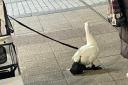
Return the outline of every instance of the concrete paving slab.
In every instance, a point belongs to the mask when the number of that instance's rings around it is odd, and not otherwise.
[[[48,40],[41,36],[37,34],[25,35],[26,34],[22,35],[23,36],[19,35],[21,36],[16,36],[15,39],[17,41],[15,41],[18,46],[21,46],[31,44],[36,44],[43,43],[41,44],[48,42]]]
[[[113,81],[112,77],[107,73],[105,73],[103,74],[93,75],[91,76],[94,80],[95,81],[98,83],[101,82],[106,82]]]
[[[108,7],[108,5],[101,5],[103,6],[98,6],[94,7],[95,9],[105,17],[107,17],[107,11],[106,11]]]
[[[109,68],[108,69],[109,74],[113,77],[114,80],[118,81],[119,80],[123,80],[127,78],[126,76],[127,70],[128,72],[128,67],[127,66],[128,60],[122,57],[122,56],[116,55],[118,56],[113,57],[113,60],[112,58],[110,59],[114,62],[109,63],[109,67],[108,65],[105,65],[105,68]],[[102,62],[104,62],[103,60]],[[119,57],[121,58],[118,58]],[[118,61],[118,59],[119,59],[119,60]]]
[[[73,11],[64,12],[62,13],[67,20],[71,22],[74,21],[82,21],[82,19],[77,12],[77,10]]]
[[[103,71],[96,71],[98,72],[95,71],[91,72],[93,71],[87,72],[84,73],[86,74],[75,76],[73,76],[70,72],[66,71],[64,73],[66,79],[69,85],[85,85],[85,83],[88,85],[93,85],[101,82],[105,82],[112,81],[113,80],[109,74],[102,70]]]
[[[50,53],[37,54],[33,55],[35,54],[29,56],[25,56],[25,55],[19,57],[22,57],[24,59],[19,59],[22,61],[20,63],[23,68],[24,68],[26,69],[22,69],[23,73],[26,73],[28,71],[30,71],[30,73],[27,73],[28,75],[31,74],[29,75],[39,74],[47,72],[58,71],[60,70],[57,62],[54,55],[52,54],[54,53],[52,53],[48,52]],[[54,61],[51,61],[52,60]]]
[[[51,32],[58,31],[62,30],[71,29],[71,27],[69,23],[67,21],[62,14],[58,13],[57,14],[51,15],[51,14],[46,17],[47,16],[39,16],[40,21],[43,27],[45,32]]]
[[[103,21],[103,19],[98,15],[96,13],[89,9],[81,9],[76,11],[78,12],[78,13],[81,18],[82,18],[83,22],[90,21],[90,22]]]
[[[104,21],[100,22],[91,22],[90,25],[90,30],[93,35],[97,35],[107,33],[113,32],[117,32],[116,28],[114,28],[107,22]]]
[[[84,23],[83,23],[80,21],[69,21],[69,22],[71,25],[73,29],[78,29],[76,30],[82,31],[82,30],[84,27]]]
[[[110,69],[110,72],[117,71],[127,70],[128,69],[127,65],[128,61],[127,63],[128,60],[124,58],[120,55],[115,55],[113,56],[106,57],[102,58],[99,58],[99,59],[106,69]]]
[[[42,53],[51,52],[52,51],[51,48],[50,48],[48,43],[42,43],[44,44],[41,43],[39,44],[33,44],[23,45],[20,47],[18,47],[19,53],[25,55],[34,54],[38,54]],[[39,52],[39,50],[40,50],[40,51]]]
[[[116,81],[116,85],[127,85],[128,83],[128,79],[123,79],[125,80],[118,80]]]
[[[118,32],[111,32],[113,33],[108,33],[97,35],[95,37],[99,45],[107,44],[112,43],[116,43],[116,42],[120,44],[119,40],[120,42],[120,40],[119,36],[117,35],[119,35]]]
[[[113,81],[109,81],[111,82],[101,82],[94,85],[115,85],[117,84]]]
[[[69,85],[83,85],[87,84],[88,85],[92,85],[96,83],[93,79],[75,79],[77,80],[73,79],[72,82],[70,79],[68,82]]]
[[[81,33],[81,30],[77,29],[66,29],[68,30],[63,30],[59,31],[46,33],[46,35],[47,35],[55,39],[60,40],[66,40],[71,38],[72,39],[73,38],[80,37],[84,34]],[[51,41],[50,40],[50,42],[51,42]]]
[[[55,81],[39,81],[28,83],[24,84],[27,85],[67,85],[65,80],[57,80]]]
[[[79,42],[81,40],[81,36],[84,34],[78,32],[82,32],[81,31],[77,29],[72,29],[74,30],[70,29],[68,30],[64,30],[55,32],[47,33],[43,33],[55,39],[63,41],[69,43],[76,41]],[[36,44],[41,42],[42,43],[50,42],[53,43],[51,42],[56,43],[48,39],[44,38],[44,37],[37,34],[21,34],[23,35],[18,35],[14,38],[16,38],[16,42],[19,46],[22,45],[26,45],[31,43],[32,44]],[[78,37],[78,41],[77,39]],[[65,40],[67,41],[64,41]]]
[[[113,43],[115,44],[110,43],[108,44],[107,44],[103,47],[104,48],[100,47],[100,52],[99,57],[107,57],[108,56],[120,54],[120,50],[119,45],[121,44]],[[110,44],[112,45],[109,45]]]
[[[57,81],[60,85],[59,79],[60,81],[63,80],[64,80],[64,78],[61,72],[48,72],[50,73],[40,74],[41,75],[32,76],[28,77],[23,75],[23,81],[27,84],[32,84],[32,83],[36,85],[36,82],[38,85],[38,83],[42,85],[46,84],[46,82],[47,84],[49,80],[49,84],[53,82],[57,83]],[[62,81],[62,85],[63,83],[65,81]]]
[[[70,51],[70,50],[74,50],[74,49],[62,45],[54,42],[50,42],[50,44],[53,50],[54,50],[54,52],[56,51],[57,53],[58,51]],[[82,45],[84,45],[84,42],[81,39],[77,38],[76,39],[75,38],[70,40],[63,40],[63,42],[68,43],[74,46],[81,47]],[[78,39],[80,42],[77,42]],[[75,39],[75,40],[74,40]]]
[[[109,33],[98,35],[97,34],[96,39],[100,49],[100,52],[99,57],[103,57],[113,55],[120,54],[120,40],[117,32],[111,32],[113,33]]]
[[[26,25],[31,27],[32,28],[38,31],[43,32],[43,29],[37,17],[36,16],[34,17],[21,18],[17,19],[22,22]],[[16,35],[27,34],[37,34],[27,29],[15,22],[13,22]]]
[[[128,70],[123,70],[121,71],[114,71],[109,73],[113,78],[114,80],[118,81],[119,80],[123,80],[127,78],[126,75],[126,74],[128,71]]]
[[[80,31],[82,27],[83,29],[83,24],[84,24],[82,19],[76,11],[72,11],[68,12],[64,12],[63,14],[64,16],[71,25],[73,29],[80,29]]]
[[[72,62],[73,64],[72,57],[74,54],[74,52],[72,51],[68,51],[70,52],[55,52],[55,55],[59,65],[62,71],[64,71],[70,68],[71,68]]]

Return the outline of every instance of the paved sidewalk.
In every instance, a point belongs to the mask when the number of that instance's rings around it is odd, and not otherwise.
[[[85,5],[78,0],[4,0],[6,4],[7,10],[9,15],[15,17],[22,17],[35,15],[39,15],[52,13],[61,12],[72,10],[80,9],[85,7]],[[91,5],[96,5],[103,4],[107,1],[105,0],[83,0],[86,2]]]
[[[98,43],[100,49],[100,53],[95,63],[96,65],[100,65],[104,68],[102,70],[94,71],[88,71],[84,74],[83,75],[73,76],[70,72],[66,70],[67,68],[71,67],[72,61],[71,59],[76,50],[69,48],[52,41],[42,37],[30,31],[14,22],[13,24],[15,29],[16,35],[16,41],[18,49],[18,53],[20,62],[21,72],[22,70],[22,75],[25,85],[127,85],[128,83],[128,79],[126,78],[126,74],[128,71],[128,60],[123,58],[120,54],[120,40],[118,34],[118,32],[102,19],[89,9],[78,9],[80,10],[76,10],[65,12],[46,15],[35,16],[23,18],[18,18],[20,21],[33,28],[56,39],[79,47],[87,43],[86,42],[86,41],[84,29],[84,22],[89,21],[91,25],[90,26],[90,30],[91,32],[94,36]],[[105,15],[106,5],[95,7],[98,11],[102,12],[103,15]]]

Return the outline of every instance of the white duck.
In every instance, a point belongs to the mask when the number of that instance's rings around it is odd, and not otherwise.
[[[88,22],[85,23],[85,28],[86,36],[87,44],[79,48],[72,58],[74,62],[79,62],[80,60],[80,63],[86,66],[86,65],[90,65],[91,64],[92,65],[92,69],[95,69],[93,68],[97,69],[96,68],[94,64],[93,63],[96,59],[99,53],[99,49],[96,41],[92,35],[89,31],[89,29]]]

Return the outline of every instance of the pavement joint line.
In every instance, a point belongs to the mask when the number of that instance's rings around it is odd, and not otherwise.
[[[116,81],[114,77],[109,73],[111,72],[108,72],[108,76],[109,74],[110,76],[115,83],[116,83]]]
[[[125,78],[119,79],[115,79],[115,82],[119,80],[121,80],[128,79],[127,77]]]
[[[33,0],[31,0],[31,1],[37,12],[39,12],[39,11],[35,5],[34,4]]]
[[[113,54],[115,55],[111,55],[102,57],[98,57],[98,59],[101,59],[106,57],[110,57],[120,55],[122,54]]]
[[[115,80],[113,76],[111,75],[109,71],[105,70],[105,72],[107,72],[110,77],[111,77],[113,82],[115,82]],[[103,67],[101,68],[105,69],[105,67],[103,63],[99,60],[99,61],[102,65]]]
[[[50,47],[53,53],[55,59],[59,67],[59,69],[61,73],[64,78],[64,80],[65,80],[67,85],[68,85],[68,82],[63,72],[59,63],[57,59],[54,51],[51,45],[50,44],[49,42],[48,44]]]
[[[12,4],[11,5],[12,11],[14,11]],[[14,12],[12,12],[13,14],[12,15],[14,16]],[[12,0],[10,0],[10,1],[11,1]]]
[[[116,79],[111,75],[109,71],[105,70],[112,79],[115,83],[116,81]],[[118,55],[122,55],[120,54],[114,54],[116,55],[105,56],[108,57],[115,56]],[[105,67],[103,63],[99,60],[100,58],[98,56],[98,59],[103,66]],[[119,80],[120,80],[120,79],[119,78]],[[122,80],[123,80],[123,79],[122,78]]]
[[[18,14],[20,15],[18,4],[17,2],[16,5],[18,8]]]
[[[117,31],[113,31],[111,32],[104,33],[96,34],[95,35],[95,36],[104,35],[106,34],[117,33]]]
[[[58,66],[59,66],[61,73],[62,71],[61,66],[60,65],[55,54],[54,50],[50,44],[49,42],[48,44],[51,49],[53,54]]]
[[[112,32],[103,33],[99,34],[95,34],[95,37],[102,35],[110,34],[113,33],[117,33],[117,31],[114,31]],[[15,36],[22,36],[27,34],[28,33],[24,34],[18,34]],[[36,34],[31,33],[27,36],[34,35],[38,35]],[[66,39],[57,39],[60,40],[68,40]],[[76,36],[79,37],[81,37],[82,39],[83,35],[80,36]],[[46,33],[47,36],[49,33]],[[71,37],[74,38],[76,37]],[[61,31],[63,31],[62,29]],[[45,33],[44,31],[43,33]],[[44,38],[43,36],[42,38]],[[48,42],[50,42],[49,40]],[[57,32],[57,31],[56,30],[56,32]],[[58,30],[58,32],[59,32],[59,31]],[[50,33],[51,33],[51,32],[50,31]],[[53,33],[53,32],[52,31],[52,33]],[[83,41],[84,41],[84,40],[83,39]]]
[[[36,82],[49,82],[62,80],[63,79],[59,79],[57,80],[46,80],[40,81],[40,80]],[[31,83],[35,83],[33,82],[28,82],[30,83],[25,83],[25,85],[30,85]],[[68,85],[67,83],[66,85]]]
[[[45,33],[45,30],[42,24],[41,23],[41,18],[40,20],[38,15],[37,18],[41,26],[42,32]]]
[[[43,72],[43,74],[48,74],[52,72],[60,72],[61,74],[61,71],[52,71],[48,72]],[[27,75],[21,74],[22,76],[26,76]],[[35,75],[32,75],[33,78]],[[39,74],[38,73],[38,75],[39,75]],[[62,79],[63,79],[63,78],[62,77]]]
[[[66,17],[62,12],[62,14],[63,16],[69,24],[72,30],[73,26],[71,24],[71,23]]]

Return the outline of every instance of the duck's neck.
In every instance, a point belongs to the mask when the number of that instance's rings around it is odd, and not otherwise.
[[[89,45],[92,44],[96,44],[96,42],[92,35],[89,31],[88,27],[85,27],[86,35],[87,44]]]

